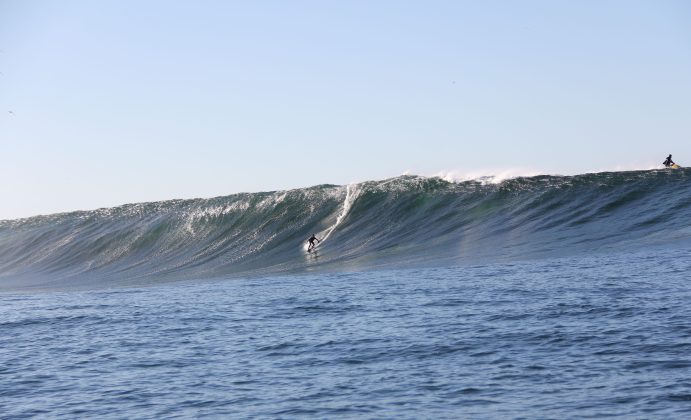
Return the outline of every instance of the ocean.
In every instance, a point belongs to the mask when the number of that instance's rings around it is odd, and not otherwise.
[[[531,177],[498,181],[488,178],[465,182],[410,176],[343,186],[325,185],[295,190],[127,205],[113,208],[0,221],[0,418],[569,418],[688,418],[691,414],[691,171],[684,169]],[[314,254],[305,252],[305,240],[313,233],[322,240]]]

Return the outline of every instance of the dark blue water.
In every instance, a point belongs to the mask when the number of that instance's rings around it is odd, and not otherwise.
[[[483,180],[455,183],[415,176],[343,186],[325,185],[296,190],[126,205],[115,208],[0,221],[0,418],[256,418],[594,418],[691,418],[691,186],[688,169],[628,172],[523,178],[496,183]],[[316,254],[303,251],[304,240],[314,232],[322,240]]]
[[[691,247],[683,243],[628,251],[580,253],[569,256],[484,264],[255,277],[169,283],[146,287],[0,294],[0,418],[180,418],[203,417],[238,418],[561,418],[615,417],[626,418],[687,418],[691,416]]]
[[[435,178],[409,176],[344,186],[325,185],[288,191],[242,194],[216,198],[121,205],[120,207],[36,217],[19,220],[0,221],[0,290],[91,288],[159,283],[186,279],[261,276],[387,268],[392,269],[483,264],[541,258],[566,257],[581,254],[639,250],[691,241],[691,169],[679,169],[520,178],[494,183],[483,180],[454,183]],[[313,232],[321,240],[318,257],[304,253],[303,244]]]

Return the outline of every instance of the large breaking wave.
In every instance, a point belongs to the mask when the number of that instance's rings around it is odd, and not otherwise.
[[[301,272],[311,270],[346,270],[423,265],[477,263],[637,248],[645,246],[674,245],[691,238],[691,189],[688,170],[656,170],[561,176],[540,176],[510,179],[496,184],[482,180],[455,183],[436,178],[409,176],[342,186],[324,185],[288,191],[231,195],[225,197],[123,205],[119,207],[4,221],[0,221],[0,287],[105,286],[112,284],[134,284],[181,279]],[[316,255],[304,253],[304,240],[313,233],[323,240]]]

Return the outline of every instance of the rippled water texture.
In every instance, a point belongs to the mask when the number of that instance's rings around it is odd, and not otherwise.
[[[634,250],[691,239],[691,169],[680,169],[519,178],[496,183],[481,181],[452,183],[436,178],[408,176],[343,186],[323,186],[266,193],[238,194],[224,197],[125,205],[120,207],[0,222],[0,290],[38,288],[137,286],[154,282],[235,276],[277,276],[296,273],[363,270],[384,267],[392,269],[515,261],[527,258],[565,257],[585,252]],[[318,258],[306,254],[302,246],[312,233],[321,239]]]
[[[616,416],[624,418],[686,418],[691,416],[691,300],[689,247],[663,249],[450,268],[429,268],[178,283],[146,288],[35,294],[0,293],[0,412],[5,419],[40,415],[61,418],[163,418],[204,416],[278,418],[554,418]]]

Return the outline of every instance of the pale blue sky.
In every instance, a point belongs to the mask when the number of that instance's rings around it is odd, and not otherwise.
[[[508,170],[569,174],[596,170],[645,168],[659,163],[671,152],[678,163],[691,166],[691,2],[663,0],[639,1],[242,1],[0,1],[0,219],[163,199],[202,197],[386,178],[406,172],[427,175],[450,171],[457,173],[489,173]]]

